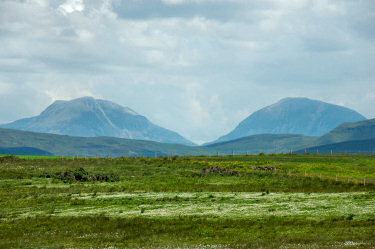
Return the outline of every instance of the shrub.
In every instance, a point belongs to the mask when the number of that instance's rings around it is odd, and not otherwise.
[[[109,174],[91,174],[84,169],[82,168],[78,168],[73,171],[69,170],[63,172],[59,172],[54,175],[53,174],[45,173],[41,176],[43,177],[50,178],[51,176],[57,179],[61,180],[66,183],[71,183],[75,181],[81,182],[96,181],[114,182],[120,180],[119,176],[113,173]]]

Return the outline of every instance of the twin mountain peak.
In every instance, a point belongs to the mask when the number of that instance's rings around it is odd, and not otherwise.
[[[0,126],[4,128],[65,135],[87,137],[107,136],[143,140],[149,140],[166,143],[173,143],[189,145],[195,144],[177,133],[154,124],[145,117],[128,108],[109,101],[97,99],[90,97],[84,97],[68,101],[56,101],[48,107],[38,116],[18,120],[14,122]],[[367,119],[354,110],[344,107],[306,98],[285,98],[272,105],[266,107],[255,112],[244,120],[231,132],[214,142],[221,142],[258,134],[300,134],[310,136],[321,136],[344,122],[354,122]]]

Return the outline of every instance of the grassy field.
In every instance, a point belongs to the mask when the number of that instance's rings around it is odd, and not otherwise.
[[[281,155],[274,155],[205,157],[119,158],[114,159],[96,158],[26,157],[0,157],[0,248],[7,248],[375,248],[375,157],[370,155]]]

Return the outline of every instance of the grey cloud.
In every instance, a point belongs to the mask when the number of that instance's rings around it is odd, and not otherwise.
[[[167,2],[158,0],[131,0],[127,1],[117,1],[113,8],[113,9],[121,18],[132,19],[142,19],[165,18],[184,18],[205,17],[205,18],[223,21],[233,20],[235,18],[244,17],[244,7],[248,11],[271,7],[273,6],[266,1],[247,1],[246,3],[239,1],[188,1],[177,4],[168,4]],[[249,15],[247,19],[251,19]]]
[[[83,1],[84,10],[65,13],[58,8],[67,1],[45,1],[46,5],[40,5],[32,1],[13,1],[0,1],[0,95],[1,99],[0,122],[36,114],[57,98],[67,99],[88,95],[108,99],[130,107],[147,116],[155,123],[174,130],[195,141],[212,140],[233,128],[240,120],[259,108],[288,96],[306,96],[354,107],[368,117],[375,117],[373,106],[375,102],[375,81],[374,4],[373,0],[363,1],[286,1],[278,0],[254,1],[187,1],[177,4],[169,4],[160,0],[96,1]],[[361,97],[364,91],[367,97]]]

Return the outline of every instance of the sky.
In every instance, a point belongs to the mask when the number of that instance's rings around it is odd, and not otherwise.
[[[0,123],[7,123],[18,119],[37,115],[55,100],[66,100],[87,96],[109,100],[131,108],[161,126],[178,132],[185,137],[197,143],[211,141],[231,131],[242,120],[255,111],[286,97],[306,97],[352,108],[368,118],[375,118],[375,0],[261,0],[257,1],[233,0],[48,0],[0,0]]]

